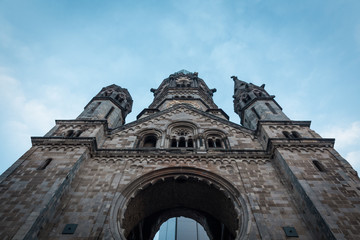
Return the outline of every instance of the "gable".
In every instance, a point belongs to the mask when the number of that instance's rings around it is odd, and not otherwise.
[[[172,146],[169,143],[174,134],[171,129],[182,127],[190,129],[192,136],[191,137],[196,141],[199,139],[197,146],[198,148],[202,144],[205,150],[206,148],[206,141],[208,136],[218,136],[222,139],[226,138],[226,142],[224,142],[224,148],[231,149],[236,149],[251,150],[249,149],[261,150],[262,148],[260,144],[255,137],[253,132],[238,125],[208,113],[205,113],[187,105],[177,105],[165,111],[156,113],[152,115],[133,122],[112,131],[103,144],[102,148],[114,149],[125,148],[135,148],[139,147],[139,140],[147,134],[153,132],[161,143],[156,147],[164,148],[168,148]]]

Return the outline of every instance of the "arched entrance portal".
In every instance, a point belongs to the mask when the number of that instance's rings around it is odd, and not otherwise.
[[[111,230],[115,239],[141,240],[145,240],[153,238],[163,222],[173,217],[183,216],[194,219],[202,225],[210,238],[222,240],[242,239],[246,233],[249,220],[245,203],[243,199],[233,185],[221,177],[213,173],[195,168],[185,167],[174,167],[151,172],[133,181],[118,197],[116,204],[112,207],[111,216]]]

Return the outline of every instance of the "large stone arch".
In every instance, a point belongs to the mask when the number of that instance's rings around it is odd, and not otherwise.
[[[123,240],[128,239],[151,239],[164,221],[172,217],[181,216],[192,218],[202,225],[211,239],[222,239],[226,240],[235,239],[245,239],[250,227],[250,222],[248,214],[248,208],[243,198],[237,189],[229,182],[220,176],[211,172],[196,168],[190,167],[171,167],[154,171],[146,174],[138,178],[129,184],[122,192],[117,194],[115,203],[112,207],[110,214],[110,227],[114,238]]]

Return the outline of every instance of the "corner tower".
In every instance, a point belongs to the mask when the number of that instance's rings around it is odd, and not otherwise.
[[[264,88],[265,84],[261,85],[260,87],[255,85],[251,83],[247,83],[238,79],[235,75],[231,77],[234,81],[234,111],[240,116],[242,125],[253,130],[257,130],[257,125],[259,120],[276,121],[287,121],[291,120],[282,112],[282,109],[278,103],[274,100],[275,96],[273,95],[269,95]]]
[[[114,84],[103,88],[85,107],[83,112],[76,118],[79,120],[107,120],[109,128],[115,128],[124,124],[126,116],[130,113],[132,109],[132,105],[133,101],[130,94],[127,89],[118,86]]]

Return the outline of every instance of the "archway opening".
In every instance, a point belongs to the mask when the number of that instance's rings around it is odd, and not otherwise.
[[[183,216],[194,220],[202,225],[210,239],[232,240],[236,238],[239,227],[239,214],[235,208],[233,200],[219,187],[200,177],[181,175],[162,178],[150,184],[146,184],[128,201],[126,209],[119,221],[125,237],[129,240],[149,239],[153,239],[160,226],[170,218]]]
[[[174,217],[169,219],[163,223],[153,239],[154,240],[190,240],[188,239],[195,240],[208,240],[210,239],[207,234],[203,226],[198,222],[191,218],[183,217]]]

